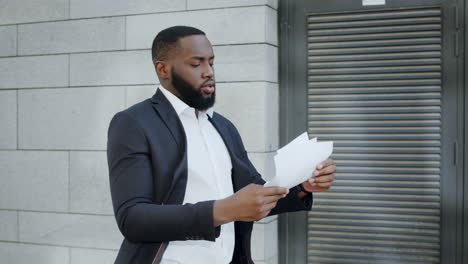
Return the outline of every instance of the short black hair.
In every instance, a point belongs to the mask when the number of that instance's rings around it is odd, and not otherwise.
[[[167,59],[167,56],[170,50],[176,45],[178,40],[183,37],[193,35],[205,35],[205,33],[197,28],[186,26],[174,26],[165,29],[159,32],[153,41],[152,48],[152,59],[154,63],[157,60],[162,60]]]

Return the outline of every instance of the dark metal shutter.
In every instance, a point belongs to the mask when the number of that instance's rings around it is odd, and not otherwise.
[[[326,192],[315,194],[313,210],[308,214],[308,263],[439,263],[440,197],[441,81],[441,8],[431,8],[380,10],[342,13],[312,14],[308,15],[308,122],[309,134],[323,140],[333,140],[335,145],[333,157],[338,167],[337,179],[333,188]]]

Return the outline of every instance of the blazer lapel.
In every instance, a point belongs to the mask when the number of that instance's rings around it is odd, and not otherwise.
[[[187,179],[187,160],[186,137],[184,129],[179,117],[174,109],[162,92],[158,89],[154,96],[151,99],[153,107],[168,129],[178,146],[178,150],[172,150],[180,153],[179,163],[174,172],[171,184],[163,199],[164,203],[174,203],[178,204],[183,202]]]
[[[151,99],[153,108],[155,109],[171,133],[174,139],[179,146],[182,144],[181,140],[185,140],[185,133],[182,126],[181,122],[174,109],[162,92],[158,89],[154,96]]]
[[[231,159],[232,167],[232,179],[234,191],[236,191],[242,188],[251,182],[250,177],[250,171],[246,163],[242,161],[242,158],[237,156],[235,149],[236,148],[235,143],[228,128],[220,122],[216,117],[217,113],[214,113],[213,118],[209,118],[210,121],[216,129],[221,136],[228,150]]]

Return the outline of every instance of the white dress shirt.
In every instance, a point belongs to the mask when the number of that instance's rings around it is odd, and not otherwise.
[[[223,140],[215,128],[208,119],[208,114],[211,118],[213,114],[213,109],[211,108],[206,111],[199,111],[197,119],[195,109],[190,107],[172,93],[161,86],[159,88],[174,108],[181,121],[185,131],[187,142],[188,174],[186,190],[183,203],[194,203],[202,201],[223,199],[233,194],[233,189],[231,175],[232,166],[230,156]],[[230,222],[221,226],[220,236],[214,242],[203,240],[171,241],[164,253],[162,261],[163,264],[175,263],[186,264],[204,264],[208,263],[219,264],[229,263],[233,255],[235,238],[234,229],[234,223]]]

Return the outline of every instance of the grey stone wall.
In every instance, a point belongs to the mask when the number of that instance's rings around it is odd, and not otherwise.
[[[122,238],[113,217],[109,191],[106,157],[106,135],[109,122],[114,113],[152,95],[157,81],[150,58],[151,42],[157,32],[166,27],[174,25],[193,25],[205,31],[214,46],[216,58],[215,65],[218,87],[218,99],[216,110],[231,119],[239,129],[251,159],[266,179],[271,173],[273,152],[278,148],[278,81],[277,0],[271,0],[22,0],[0,0],[0,243],[0,259],[2,263],[73,264],[112,263]],[[277,263],[277,220],[274,216],[255,224],[253,236],[253,256],[257,263]]]

